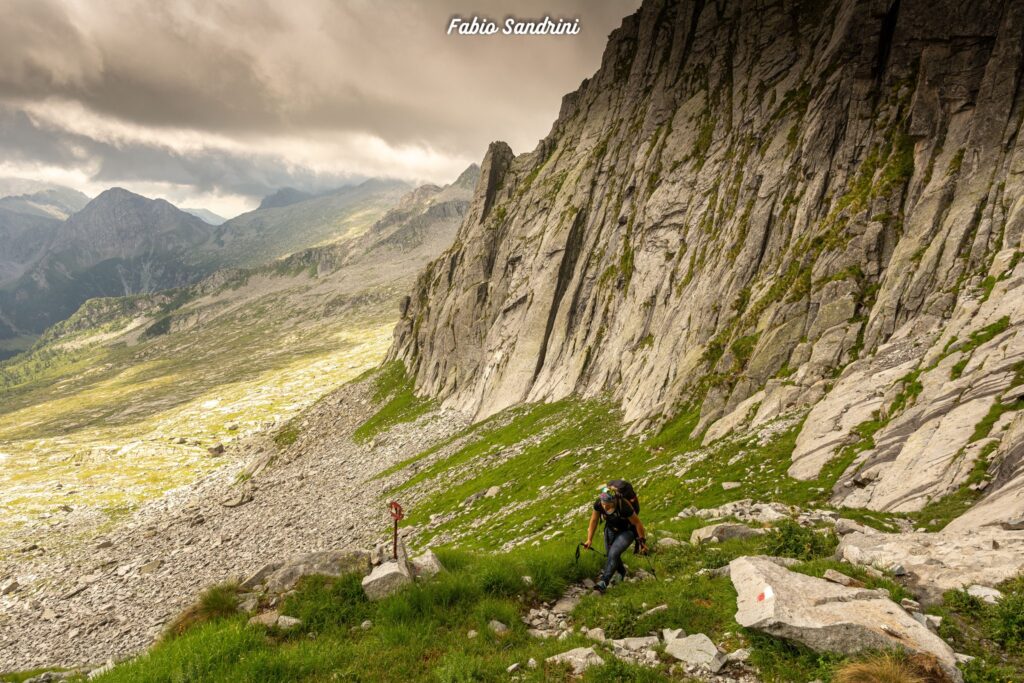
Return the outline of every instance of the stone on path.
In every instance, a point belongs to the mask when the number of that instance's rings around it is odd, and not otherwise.
[[[578,603],[578,598],[566,596],[559,599],[551,609],[552,612],[563,615],[571,613]]]
[[[663,640],[667,643],[672,640],[683,637],[686,635],[681,628],[672,629],[668,628],[664,628],[662,631],[662,636]]]
[[[497,635],[501,636],[507,634],[509,631],[509,627],[505,624],[497,620],[492,620],[488,624],[489,629]]]
[[[156,559],[139,566],[138,573],[143,575],[152,573],[156,571],[161,568],[163,564],[163,560]]]
[[[562,664],[567,664],[571,667],[573,674],[580,675],[592,666],[599,666],[604,664],[604,660],[598,655],[592,647],[580,647],[549,657],[545,661],[548,663],[557,665]]]
[[[635,652],[658,645],[659,641],[658,636],[645,636],[641,637],[629,637],[610,641],[613,647]]]
[[[639,618],[645,618],[668,610],[668,604],[661,604],[649,609],[641,614]]]
[[[896,648],[933,655],[955,681],[961,681],[953,651],[943,640],[913,618],[882,591],[851,588],[788,570],[763,558],[741,557],[732,561],[730,575],[738,594],[736,620],[742,626],[801,643],[817,651],[853,654],[867,650],[883,650]]]
[[[874,529],[850,519],[845,518],[841,518],[836,521],[834,528],[836,534],[843,536],[852,533],[857,532],[865,534],[870,534],[877,533]]]
[[[861,588],[865,587],[864,583],[835,570],[829,569],[824,573],[823,578],[826,580],[846,587]]]
[[[725,663],[725,659],[713,641],[706,634],[701,633],[679,638],[674,638],[666,643],[665,652],[680,661],[686,664],[707,669],[712,673],[717,673]]]

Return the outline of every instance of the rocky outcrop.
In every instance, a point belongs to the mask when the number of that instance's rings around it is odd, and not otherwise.
[[[1024,572],[1024,531],[1012,531],[989,527],[963,532],[947,529],[940,533],[868,534],[858,532],[843,536],[836,554],[841,559],[855,564],[868,565],[885,570],[898,566],[903,567],[907,581],[929,602],[939,602],[945,591],[977,584],[993,586],[1012,578]]]
[[[699,428],[711,438],[814,407],[798,443],[792,475],[812,479],[848,445],[858,442],[860,455],[836,491],[836,502],[888,510],[915,510],[961,486],[980,457],[997,470],[989,496],[1020,485],[1021,439],[1008,443],[1018,368],[1024,208],[1021,198],[1022,2],[851,1],[811,6],[788,2],[685,3],[672,0],[648,0],[611,35],[599,72],[566,97],[549,135],[531,152],[516,156],[505,143],[493,143],[483,161],[480,181],[454,245],[422,274],[396,331],[390,357],[403,359],[415,375],[417,390],[483,417],[522,401],[613,394],[637,429],[659,425],[683,406],[701,406]],[[998,401],[1006,414],[983,445],[972,434]],[[995,521],[1010,506],[1000,503],[978,521]],[[867,425],[877,430],[874,445],[862,440]]]
[[[253,588],[262,584],[269,592],[282,593],[292,589],[304,577],[312,575],[337,576],[350,573],[368,574],[370,570],[370,558],[367,552],[355,550],[329,550],[300,555],[281,562],[269,563],[244,582],[242,587]]]

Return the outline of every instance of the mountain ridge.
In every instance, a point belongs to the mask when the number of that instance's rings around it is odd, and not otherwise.
[[[813,411],[794,454],[794,474],[812,477],[833,459],[850,467],[833,496],[875,509],[920,509],[967,486],[970,466],[983,458],[968,428],[1015,395],[1014,372],[1023,315],[1014,293],[1024,276],[1019,259],[1024,210],[1016,169],[1020,163],[1020,3],[982,3],[938,13],[927,2],[863,3],[761,8],[751,1],[719,5],[650,0],[612,33],[598,72],[565,98],[550,133],[530,152],[516,156],[504,142],[489,146],[473,202],[453,247],[422,274],[396,332],[389,358],[405,361],[418,391],[481,419],[518,403],[612,394],[636,430],[657,429],[684,410],[700,409],[696,432],[712,439],[794,412]],[[1023,482],[1017,412],[1009,410],[993,433],[1000,445],[985,480],[1001,465],[1004,501],[987,509],[982,521],[1004,521]],[[931,469],[917,467],[935,431],[955,435]],[[912,372],[927,378],[936,389],[908,396]],[[934,364],[968,363],[954,384]],[[870,429],[890,444],[883,450],[861,434]],[[971,399],[971,412],[954,411],[957,397]]]

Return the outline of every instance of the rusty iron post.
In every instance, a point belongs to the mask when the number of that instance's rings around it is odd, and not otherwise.
[[[389,511],[394,523],[393,530],[393,559],[398,560],[397,546],[398,542],[398,524],[400,520],[404,518],[404,513],[401,505],[396,501],[391,501],[388,506]]]

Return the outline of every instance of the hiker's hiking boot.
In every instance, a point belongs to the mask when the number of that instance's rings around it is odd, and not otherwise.
[[[608,586],[604,580],[599,580],[595,585],[595,590],[603,594],[607,590]]]

